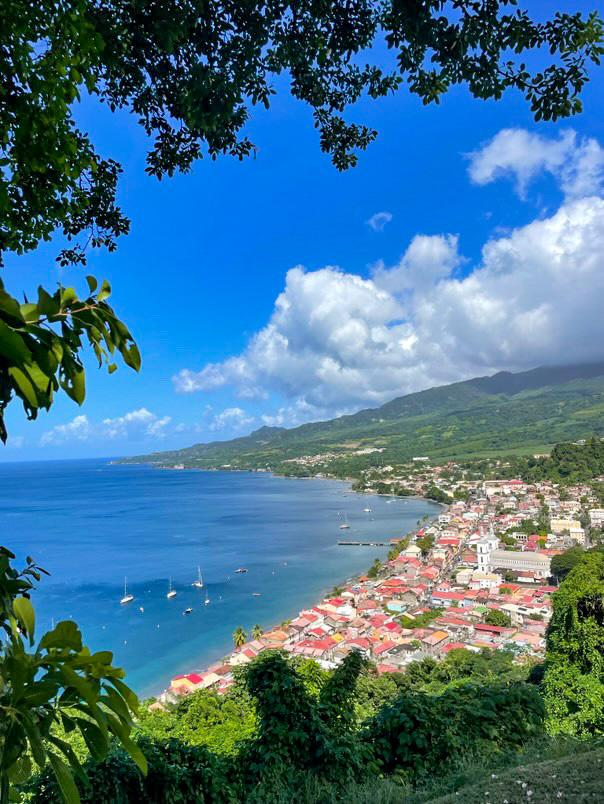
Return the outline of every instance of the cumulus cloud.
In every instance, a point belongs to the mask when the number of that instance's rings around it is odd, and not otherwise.
[[[485,185],[503,176],[513,176],[520,197],[524,197],[530,181],[542,172],[548,172],[558,180],[565,195],[570,198],[583,197],[600,193],[604,179],[604,151],[595,139],[579,137],[573,130],[561,132],[557,139],[548,139],[538,134],[521,129],[504,129],[478,150],[468,155],[470,162],[468,170],[471,180],[477,185]]]
[[[91,423],[86,415],[78,415],[69,423],[56,426],[42,435],[40,441],[41,446],[56,445],[76,441],[109,440],[129,440],[160,439],[165,437],[167,428],[171,421],[169,416],[159,417],[143,407],[115,418],[107,418],[98,423]]]
[[[213,431],[220,431],[225,430],[236,431],[244,429],[250,426],[254,421],[254,417],[248,416],[246,412],[239,407],[230,407],[215,415],[208,428]]]
[[[604,317],[601,313],[601,301],[604,296],[604,200],[591,194],[594,185],[577,168],[572,191],[554,214],[490,238],[484,243],[479,261],[462,273],[458,269],[464,262],[457,234],[419,235],[412,240],[397,265],[376,264],[368,280],[330,266],[310,272],[299,266],[287,272],[284,289],[266,326],[256,333],[240,355],[176,375],[175,386],[179,391],[210,390],[229,386],[239,393],[277,393],[285,402],[280,409],[261,418],[265,424],[295,424],[367,405],[371,406],[416,390],[503,369],[520,370],[542,365],[592,361],[604,358]],[[571,161],[580,166],[594,149],[576,138]],[[486,182],[490,174],[485,162],[476,175]],[[570,168],[560,166],[559,180],[566,183]],[[586,196],[575,198],[581,185]]]
[[[367,225],[376,232],[381,232],[385,227],[391,221],[393,217],[392,213],[386,211],[382,211],[374,214],[366,221]]]

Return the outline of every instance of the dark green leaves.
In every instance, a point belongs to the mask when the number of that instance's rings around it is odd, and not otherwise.
[[[67,732],[79,731],[93,756],[100,760],[104,758],[113,739],[120,742],[142,772],[146,772],[146,761],[139,747],[131,740],[132,716],[138,705],[137,697],[122,681],[124,671],[113,666],[113,654],[108,651],[91,652],[83,646],[81,633],[73,621],[60,622],[53,630],[45,634],[33,652],[28,652],[22,638],[26,636],[30,645],[34,646],[35,614],[29,595],[42,570],[29,557],[24,571],[19,572],[12,565],[13,554],[5,548],[0,548],[0,626],[6,635],[0,651],[0,705],[11,715],[0,724],[0,787],[3,802],[6,786],[22,784],[32,773],[30,756],[40,770],[50,763],[65,802],[79,802],[79,795],[72,773],[84,780],[84,774],[72,746],[57,733],[61,727]]]
[[[52,295],[40,286],[37,302],[20,305],[6,293],[0,282],[0,421],[0,438],[5,441],[7,436],[3,422],[4,411],[12,399],[19,398],[29,418],[36,418],[40,409],[49,409],[53,402],[55,393],[61,389],[78,404],[82,404],[86,394],[86,381],[81,352],[87,341],[92,348],[101,367],[104,363],[111,374],[117,368],[113,355],[118,352],[126,365],[138,371],[141,364],[140,354],[126,325],[118,319],[107,301],[112,289],[105,279],[99,289],[95,278],[88,276],[87,283],[92,295],[80,299],[73,287],[59,287]]]

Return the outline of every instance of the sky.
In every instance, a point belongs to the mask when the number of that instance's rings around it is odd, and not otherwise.
[[[254,110],[247,131],[257,147],[255,159],[199,161],[190,174],[159,181],[144,174],[147,141],[132,114],[113,114],[87,99],[76,114],[102,154],[123,163],[119,199],[133,226],[114,254],[93,253],[85,272],[111,281],[113,305],[134,333],[144,360],[139,375],[122,365],[111,377],[87,358],[87,399],[80,408],[61,394],[52,409],[30,423],[16,402],[7,411],[8,445],[0,448],[0,461],[132,455],[246,434],[263,425],[291,426],[381,404],[405,393],[493,372],[604,359],[604,117],[604,68],[593,68],[581,115],[558,123],[535,123],[523,98],[512,90],[500,102],[475,101],[463,87],[451,90],[438,106],[427,107],[403,89],[387,99],[362,101],[348,116],[376,128],[380,134],[351,170],[339,174],[320,149],[310,110],[281,89],[269,112]],[[3,280],[13,293],[60,282],[84,289],[81,269],[59,269],[54,262],[57,246],[51,243],[34,253],[8,261]],[[591,3],[559,2],[558,9],[589,11]],[[529,3],[538,13],[552,4]]]

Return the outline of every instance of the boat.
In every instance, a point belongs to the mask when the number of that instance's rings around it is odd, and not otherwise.
[[[239,568],[235,570],[236,575],[237,574],[244,574],[248,572],[247,568]]]
[[[255,592],[254,593],[253,591],[252,596],[257,597],[261,596],[261,593]]]
[[[366,507],[362,510],[366,513],[371,513],[372,511],[372,509],[368,507]]]
[[[204,606],[205,604],[206,606],[210,604],[210,599],[206,589],[206,594],[204,602]]]
[[[197,568],[198,572],[198,576],[196,580],[192,583],[192,586],[198,589],[202,589],[204,585],[200,567],[198,566]]]
[[[346,514],[344,514],[344,520],[339,526],[339,528],[343,530],[346,529],[350,529],[350,524],[348,523]]]
[[[176,591],[172,589],[172,582],[170,577],[169,582],[169,590],[166,596],[169,600],[175,597],[177,593]]]
[[[127,604],[133,601],[134,599],[134,595],[128,593],[127,590],[127,579],[125,576],[124,583],[124,595],[120,601],[120,604]]]
[[[192,613],[193,610],[190,606],[183,611],[183,615],[188,615]]]

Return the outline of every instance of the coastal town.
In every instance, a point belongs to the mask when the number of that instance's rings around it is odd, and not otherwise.
[[[235,669],[252,661],[260,653],[273,648],[314,660],[327,669],[336,667],[352,651],[358,651],[375,665],[378,674],[404,672],[409,663],[429,657],[439,660],[455,649],[478,652],[484,649],[512,651],[519,661],[542,658],[545,651],[545,632],[552,613],[552,594],[557,586],[552,574],[551,559],[573,546],[588,547],[594,538],[599,538],[604,521],[604,510],[591,484],[559,485],[548,481],[529,483],[517,478],[488,480],[471,477],[452,461],[437,467],[420,455],[404,472],[389,466],[374,469],[363,480],[364,491],[394,494],[404,484],[405,492],[422,495],[436,488],[449,502],[433,520],[420,521],[416,530],[391,540],[387,561],[376,560],[366,575],[347,581],[314,606],[300,612],[296,618],[264,632],[244,636],[233,654],[205,669],[176,676],[155,703],[158,707],[203,688],[225,693],[235,682]]]

